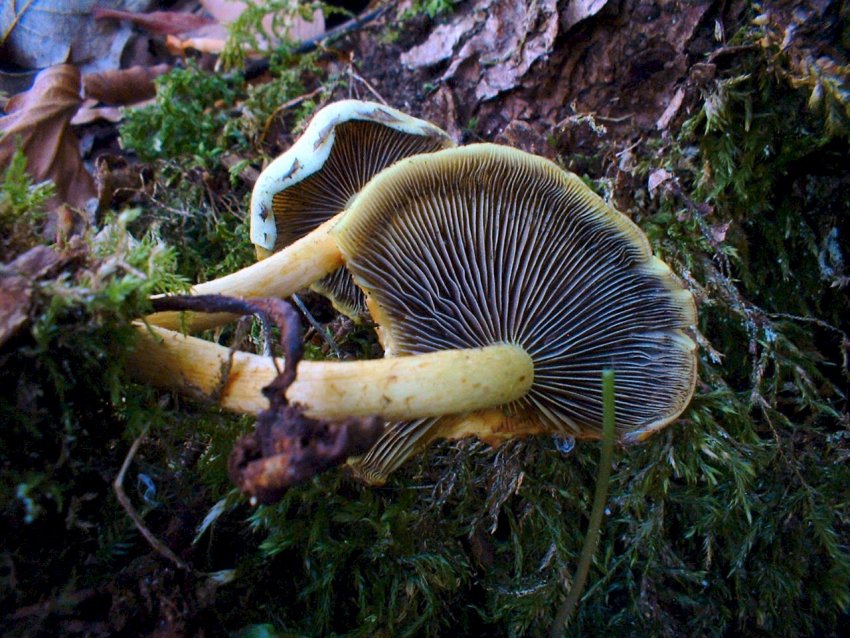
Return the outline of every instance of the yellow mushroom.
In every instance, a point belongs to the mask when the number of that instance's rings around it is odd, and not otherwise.
[[[328,298],[340,312],[355,317],[364,313],[363,296],[337,258],[325,264],[329,274],[316,281],[312,276],[307,280],[298,278],[297,262],[303,261],[303,251],[312,252],[318,248],[310,240],[304,245],[296,243],[346,208],[353,198],[374,175],[402,158],[436,151],[454,145],[448,134],[432,124],[381,104],[356,100],[344,100],[330,104],[317,112],[304,132],[292,147],[272,162],[260,175],[252,192],[250,226],[250,237],[261,260],[289,247],[288,251],[269,264],[250,267],[234,275],[194,286],[193,294],[219,294],[243,297],[257,297],[258,288],[271,291],[265,295],[288,296],[307,284]],[[182,325],[180,312],[162,312],[149,316],[148,321],[155,325],[172,328],[187,324],[190,331],[207,328],[232,319],[232,315],[184,315]],[[267,273],[274,277],[280,269],[282,277],[273,290]]]
[[[629,219],[603,202],[576,177],[549,161],[509,148],[484,143],[405,159],[380,173],[360,192],[346,213],[311,237],[324,248],[314,260],[298,267],[320,273],[330,259],[342,260],[364,292],[389,358],[378,361],[301,363],[288,399],[303,404],[307,415],[319,417],[378,414],[391,421],[378,443],[354,465],[365,478],[377,483],[435,437],[476,435],[489,441],[537,432],[554,432],[586,439],[600,436],[602,419],[601,372],[608,367],[616,373],[617,423],[621,441],[639,441],[674,420],[690,402],[696,379],[695,344],[686,332],[697,321],[694,300],[663,262],[653,256],[647,238]],[[170,379],[157,380],[155,363],[143,378],[166,385],[181,377],[183,386],[202,386],[183,364],[184,357],[195,358],[191,347],[177,359]],[[264,406],[257,386],[246,383],[250,375],[241,372],[227,385],[236,396],[257,396],[257,404],[233,406],[255,412]],[[261,358],[244,354],[253,365],[271,366]],[[145,346],[145,356],[150,359],[154,347]],[[396,402],[395,387],[404,388]]]

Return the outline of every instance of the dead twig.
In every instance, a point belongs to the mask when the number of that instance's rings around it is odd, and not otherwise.
[[[352,79],[362,83],[373,96],[384,105],[388,105],[388,103],[378,91],[374,88],[372,84],[360,75],[355,69],[353,62],[349,64],[349,75]]]
[[[148,432],[149,426],[146,425],[142,432],[132,444],[120,470],[113,483],[113,488],[119,502],[127,514],[133,521],[138,530],[156,552],[169,560],[179,568],[186,571],[192,571],[188,564],[183,561],[168,547],[159,540],[146,526],[143,520],[133,506],[123,489],[123,482],[127,471],[142,441]]]
[[[376,441],[383,431],[384,421],[380,417],[350,418],[337,422],[322,421],[305,416],[299,406],[290,406],[284,393],[296,377],[296,368],[302,356],[302,335],[298,312],[288,303],[279,299],[257,299],[245,300],[213,295],[163,297],[153,300],[154,310],[186,310],[197,312],[255,314],[272,321],[280,328],[284,368],[262,392],[269,400],[270,408],[260,413],[254,432],[237,440],[228,462],[229,475],[234,483],[251,497],[252,503],[271,503],[279,500],[289,487],[366,452]]]
[[[275,502],[293,485],[344,462],[350,457],[363,454],[373,445],[382,432],[384,423],[380,417],[349,418],[339,422],[330,422],[311,418],[304,415],[300,407],[289,405],[285,395],[287,389],[296,377],[296,367],[302,355],[300,323],[296,311],[286,302],[275,300],[287,310],[276,314],[281,331],[285,368],[263,392],[270,402],[270,408],[259,415],[254,433],[241,438],[235,445],[228,462],[228,469],[232,481],[251,497],[252,504],[267,504]]]
[[[328,345],[338,360],[342,358],[342,353],[333,337],[313,316],[307,308],[301,299],[297,294],[292,294],[291,299],[305,317],[310,324]]]
[[[326,45],[340,38],[355,32],[383,16],[393,5],[388,4],[363,14],[325,32],[317,37],[306,40],[293,49],[293,53],[298,54],[308,53],[316,49],[321,45]],[[244,72],[245,77],[250,80],[259,76],[270,69],[270,58],[264,58],[248,64]]]

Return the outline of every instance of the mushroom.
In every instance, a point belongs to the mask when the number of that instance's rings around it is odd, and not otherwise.
[[[374,175],[400,159],[417,154],[433,152],[454,145],[448,134],[432,124],[381,104],[356,100],[343,100],[329,105],[317,112],[302,135],[290,149],[276,159],[261,173],[252,192],[251,205],[250,237],[261,260],[297,242],[346,208],[353,198]],[[365,312],[363,296],[339,261],[332,261],[326,267],[335,269],[326,276],[312,283],[311,288],[329,298],[339,312],[355,318]],[[196,286],[192,294],[222,294],[247,297],[256,296],[257,282],[263,281],[268,268],[253,266],[231,276]],[[180,326],[180,313],[155,313],[148,319],[152,324],[173,328]],[[219,314],[191,319],[194,329],[209,327],[232,316]],[[298,252],[271,263],[272,268],[287,271],[289,263],[302,261]]]
[[[473,434],[490,441],[539,432],[553,432],[583,438],[599,438],[602,423],[601,374],[606,367],[615,371],[617,400],[616,421],[622,442],[640,441],[675,419],[689,403],[696,381],[696,346],[685,331],[697,321],[694,299],[662,261],[653,256],[647,239],[635,224],[601,200],[576,177],[549,161],[511,148],[482,143],[401,160],[372,179],[329,233],[377,321],[388,358],[378,361],[302,363],[286,397],[316,419],[375,414],[405,422],[390,424],[376,446],[356,463],[359,473],[378,483],[412,454],[438,436],[458,437]],[[343,377],[349,381],[355,394],[337,406]],[[200,385],[185,368],[181,355],[178,366],[184,385]],[[260,393],[254,387],[245,396],[256,395],[256,404],[238,406],[255,412],[263,407]],[[232,393],[248,377],[240,372],[227,388]],[[267,360],[240,353],[258,365],[271,366]],[[390,386],[405,388],[399,395],[384,394]],[[478,385],[492,394],[483,400]]]

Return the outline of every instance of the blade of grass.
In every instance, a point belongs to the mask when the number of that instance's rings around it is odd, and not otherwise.
[[[607,497],[613,452],[615,421],[614,373],[612,369],[605,369],[602,374],[603,426],[602,445],[593,504],[587,531],[575,576],[568,595],[559,609],[550,631],[551,638],[560,638],[563,634],[566,623],[571,616],[578,602],[586,582],[592,558],[598,544],[599,534]]]

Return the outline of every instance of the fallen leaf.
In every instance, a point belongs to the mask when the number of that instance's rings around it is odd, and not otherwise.
[[[152,98],[156,96],[156,90],[153,80],[169,71],[172,67],[166,63],[150,67],[135,66],[128,69],[110,70],[84,75],[82,79],[86,97],[91,98],[108,105],[126,105]]]
[[[559,18],[556,0],[544,0],[532,3],[510,3],[497,0],[478,0],[469,14],[459,17],[455,22],[436,29],[426,42],[401,55],[402,64],[412,69],[428,67],[451,58],[451,65],[439,80],[444,82],[455,78],[461,68],[472,68],[464,73],[463,80],[476,86],[475,97],[479,100],[487,100],[518,86],[533,64],[539,60],[544,60],[552,50],[559,28]]]
[[[96,20],[126,20],[152,33],[159,34],[170,34],[174,35],[188,32],[214,23],[211,19],[190,13],[174,11],[155,11],[146,13],[117,10],[99,6],[92,8],[92,14]]]
[[[648,188],[650,196],[654,198],[657,189],[665,183],[673,179],[672,173],[664,169],[656,169],[648,176]]]
[[[71,120],[70,124],[74,126],[80,126],[92,123],[98,121],[104,121],[113,123],[117,123],[121,121],[123,117],[120,107],[110,106],[97,106],[97,101],[92,99],[86,99]]]
[[[4,60],[26,69],[39,69],[68,62],[85,71],[94,71],[119,67],[122,52],[133,31],[130,24],[92,20],[91,12],[96,0],[4,0],[0,5],[0,43],[2,47]],[[140,11],[147,8],[152,0],[113,0],[101,2],[115,9]]]
[[[6,265],[0,265],[0,347],[28,322],[32,293],[32,281],[43,276],[59,263],[60,257],[55,251],[45,246],[36,246]]]
[[[5,133],[0,139],[0,167],[6,166],[16,149],[20,146],[27,157],[27,171],[37,181],[52,180],[55,184],[58,203],[63,202],[82,208],[88,200],[96,196],[94,181],[85,168],[80,155],[79,142],[70,127],[70,121],[81,104],[79,71],[71,65],[59,65],[46,69],[38,74],[32,87],[28,92],[14,96],[7,105],[7,115],[0,118],[0,130]]]

